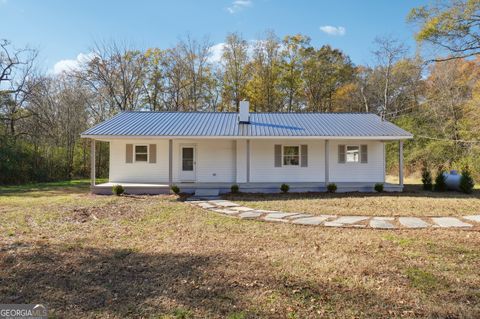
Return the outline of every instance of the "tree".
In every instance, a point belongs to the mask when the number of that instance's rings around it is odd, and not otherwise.
[[[249,78],[248,69],[247,65],[249,60],[248,55],[248,42],[242,38],[240,34],[236,33],[232,33],[227,35],[223,50],[221,63],[223,68],[222,91],[223,108],[228,110],[231,102],[235,103],[235,110],[239,111],[239,102],[247,97],[246,88]]]
[[[416,39],[420,42],[426,42],[447,52],[451,56],[444,58],[435,58],[430,61],[443,61],[453,59],[463,58],[480,54],[480,0],[450,0],[447,4],[443,1],[429,6],[423,6],[412,9],[408,17],[409,22],[419,25],[419,30],[416,34]]]

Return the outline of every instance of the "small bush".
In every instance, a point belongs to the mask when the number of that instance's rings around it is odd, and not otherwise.
[[[422,169],[422,177],[423,189],[427,191],[431,191],[433,187],[432,178],[431,172],[430,171],[426,165],[424,165]]]
[[[337,190],[337,185],[335,183],[331,183],[327,185],[327,191],[330,193],[335,193]]]
[[[239,186],[236,184],[235,184],[231,186],[231,193],[234,194],[238,193],[239,191]]]
[[[444,174],[444,171],[442,167],[439,167],[435,180],[434,190],[438,192],[445,192],[447,188],[446,183],[446,178]]]
[[[178,195],[180,193],[180,189],[177,185],[173,185],[171,186],[171,190],[174,194]]]
[[[123,186],[118,184],[112,187],[112,193],[117,196],[119,196],[123,194],[125,190]]]
[[[467,194],[471,194],[475,185],[473,178],[468,167],[466,167],[462,172],[462,177],[461,175],[460,183],[459,187],[461,191]]]
[[[289,185],[284,183],[284,184],[281,185],[280,189],[283,193],[287,193],[288,192],[290,188]]]
[[[379,192],[379,193],[384,191],[384,184],[382,183],[376,183],[374,187],[375,191]]]

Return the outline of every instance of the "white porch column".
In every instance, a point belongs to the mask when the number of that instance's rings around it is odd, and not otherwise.
[[[250,141],[251,140],[247,139],[246,144],[246,182],[249,183],[250,181]]]
[[[168,165],[169,169],[169,186],[172,186],[173,184],[173,141],[171,138],[169,141],[169,155],[168,153],[169,163]]]
[[[246,183],[247,181],[247,143],[245,139],[240,139],[236,141],[235,146],[236,150],[235,152],[236,178],[236,183]]]
[[[329,140],[325,140],[325,149],[324,153],[325,157],[325,185],[328,185],[329,183]]]
[[[91,180],[91,186],[94,187],[96,183],[96,159],[95,144],[95,140],[93,139],[91,139],[91,152],[90,156],[91,162],[91,170],[90,174]]]
[[[399,185],[402,186],[404,185],[404,181],[403,164],[404,159],[403,152],[403,142],[401,139],[399,142]]]

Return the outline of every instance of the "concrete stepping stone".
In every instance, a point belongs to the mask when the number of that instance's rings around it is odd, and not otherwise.
[[[432,218],[431,218],[437,225],[444,228],[455,227],[472,227],[473,225],[463,222],[460,220],[456,218],[452,217],[434,217]]]
[[[417,217],[399,217],[398,219],[400,224],[408,228],[425,228],[430,226],[430,224],[421,219]]]
[[[296,219],[291,222],[295,224],[310,225],[318,225],[328,219],[330,217],[324,216],[315,216],[313,217],[309,217]]]
[[[241,205],[234,203],[230,201],[224,200],[210,200],[212,201],[208,201],[208,203],[218,206],[223,207],[237,207]]]
[[[251,210],[253,211],[248,211],[240,213],[238,216],[243,219],[252,219],[260,217],[263,214],[260,212],[255,211]]]
[[[313,215],[307,214],[297,214],[287,217],[286,218],[291,220],[300,218],[313,217]]]
[[[211,208],[215,208],[216,206],[211,204],[207,202],[199,202],[201,203],[196,203],[196,205],[202,208],[207,209]]]
[[[463,218],[468,220],[480,223],[480,215],[471,215],[467,216],[463,216]]]
[[[228,209],[213,209],[211,210],[222,214],[231,215],[236,215],[240,213],[237,211],[232,210]]]
[[[394,218],[382,217],[373,217],[370,221],[369,223],[370,227],[374,228],[385,229],[392,229],[396,228],[393,224],[388,221],[394,220],[392,219]]]
[[[355,224],[362,221],[366,220],[370,217],[362,216],[342,216],[335,220],[331,221],[333,223],[340,224],[344,224],[348,225]]]
[[[253,211],[254,209],[246,207],[240,206],[236,207],[233,207],[230,209],[235,210],[239,212],[244,212]]]
[[[295,213],[284,213],[276,212],[274,213],[270,213],[267,215],[266,215],[264,219],[266,220],[273,219],[283,219],[283,218],[291,216],[296,215]]]

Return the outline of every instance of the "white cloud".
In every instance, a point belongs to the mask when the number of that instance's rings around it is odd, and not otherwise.
[[[230,6],[228,8],[227,6],[227,11],[231,14],[235,14],[235,13],[253,5],[251,0],[234,0]]]
[[[336,36],[342,36],[346,34],[346,28],[341,26],[335,27],[336,26],[324,25],[326,26],[321,26],[320,29],[323,32],[329,35]]]
[[[61,60],[56,63],[55,64],[53,68],[53,73],[56,74],[62,74],[60,73],[76,70],[78,70],[81,65],[81,64],[85,63],[89,61],[94,58],[94,53],[81,53],[77,55],[76,59],[67,59]]]
[[[210,53],[209,62],[212,63],[217,63],[221,60],[225,43],[220,43],[213,45],[210,49]]]

